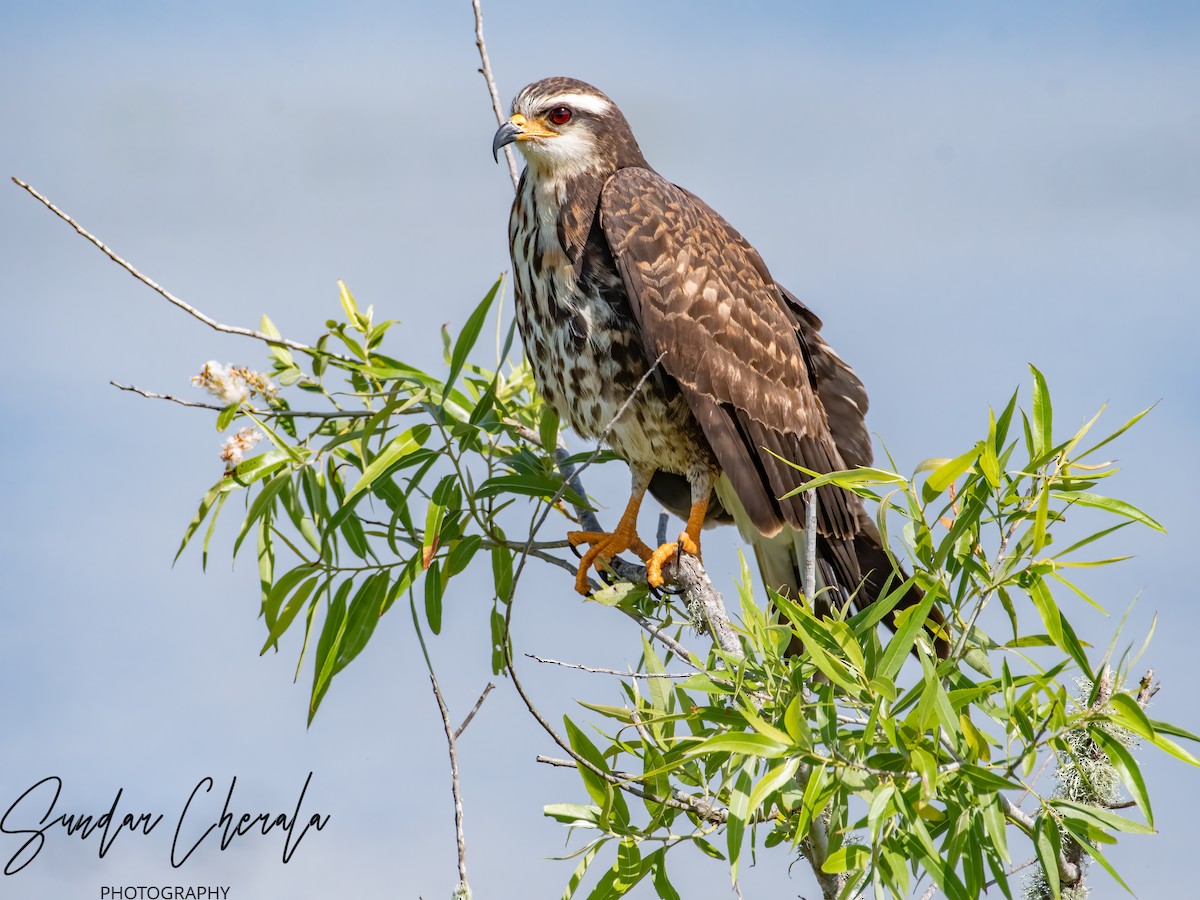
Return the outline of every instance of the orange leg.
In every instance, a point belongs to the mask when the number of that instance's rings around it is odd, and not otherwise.
[[[664,582],[662,568],[665,563],[676,556],[680,548],[692,555],[700,557],[699,541],[701,529],[706,517],[709,501],[707,490],[701,500],[695,501],[691,508],[685,530],[681,533],[677,542],[664,544],[652,553],[647,561],[647,581],[653,587],[660,587]]]
[[[584,543],[590,544],[590,548],[581,560],[577,571],[576,590],[583,595],[588,595],[588,572],[593,565],[600,566],[626,550],[631,550],[644,560],[650,556],[652,551],[636,534],[637,517],[645,490],[644,485],[639,489],[635,481],[635,489],[625,510],[613,533],[572,531],[567,533],[567,540],[574,546]]]

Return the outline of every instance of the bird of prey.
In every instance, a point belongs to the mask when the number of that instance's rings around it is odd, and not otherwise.
[[[612,533],[569,532],[571,545],[590,545],[579,566],[576,589],[587,594],[587,572],[629,549],[646,562],[651,586],[663,584],[662,566],[679,550],[699,555],[700,531],[708,523],[735,521],[755,552],[766,586],[799,595],[806,551],[804,494],[781,499],[807,479],[785,459],[820,473],[871,464],[872,450],[864,419],[868,400],[860,379],[820,336],[821,320],[775,280],[754,247],[701,199],[661,177],[647,162],[623,113],[602,91],[577,79],[556,77],[529,84],[513,100],[510,118],[494,134],[493,154],[514,141],[526,160],[509,223],[517,321],[538,388],[563,421],[584,438],[603,438],[631,469],[632,487],[629,503]],[[816,543],[821,583],[860,608],[876,600],[895,568],[858,496],[829,484],[817,489]],[[687,523],[679,540],[653,550],[637,536],[637,513],[647,490]],[[912,606],[923,596],[914,586],[897,608]],[[944,655],[944,630],[936,642]]]

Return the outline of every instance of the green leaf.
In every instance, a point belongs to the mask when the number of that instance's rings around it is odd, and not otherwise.
[[[264,483],[259,492],[252,502],[233,545],[232,555],[236,557],[241,545],[253,524],[271,508],[275,497],[283,487],[290,482],[290,472],[281,472]]]
[[[557,441],[560,425],[558,416],[554,408],[547,403],[543,408],[539,426],[539,438],[543,448],[549,453],[553,453],[557,446]]]
[[[601,809],[597,806],[593,805],[570,804],[560,803],[546,805],[543,809],[544,815],[554,819],[565,825],[573,827],[585,827],[594,828],[598,827]]]
[[[1125,423],[1118,429],[1095,445],[1079,454],[1077,460],[1085,458],[1112,441],[1121,435],[1139,421],[1152,410],[1158,404],[1153,404],[1138,413]]]
[[[228,405],[222,409],[218,415],[216,422],[216,430],[220,432],[225,430],[233,420],[237,413],[241,405],[241,400]]]
[[[496,597],[503,601],[507,601],[512,590],[513,576],[513,552],[507,546],[493,546],[491,553],[492,566]]]
[[[1158,522],[1131,504],[1112,498],[1084,492],[1074,491],[1057,491],[1057,497],[1084,506],[1101,509],[1130,519],[1146,525],[1162,533],[1166,533],[1166,529]]]
[[[1148,825],[1126,818],[1112,811],[1064,799],[1051,799],[1049,804],[1058,809],[1071,812],[1076,817],[1093,823],[1101,827],[1129,833],[1147,835],[1155,833],[1155,829]]]
[[[269,634],[259,654],[264,655],[270,647],[276,645],[280,636],[285,633],[299,611],[303,606],[321,578],[315,575],[300,584],[291,596],[274,623],[270,625]],[[306,568],[293,570],[295,572],[311,571]]]
[[[871,852],[870,848],[860,844],[845,844],[827,857],[821,868],[824,872],[832,874],[857,871],[867,865],[871,858]]]
[[[328,689],[345,630],[346,620],[345,593],[339,590],[338,594],[329,604],[325,620],[318,642],[314,670],[314,679],[310,702],[308,721],[311,723],[324,696]]]
[[[528,473],[496,476],[485,481],[476,491],[476,498],[485,498],[499,495],[520,494],[548,500],[563,489],[563,482],[559,478]],[[590,507],[586,500],[567,487],[562,496],[569,504]]]
[[[435,634],[440,634],[442,623],[442,603],[444,587],[444,582],[440,573],[440,562],[436,560],[429,564],[425,577],[425,612],[431,631]]]
[[[572,875],[560,900],[572,900],[588,869],[604,840],[597,840],[587,847],[583,853],[578,864]]]
[[[876,484],[905,485],[905,479],[896,473],[870,467],[860,467],[849,470],[826,473],[821,473],[808,469],[772,452],[768,448],[768,452],[790,466],[810,476],[810,480],[806,481],[799,487],[783,495],[780,499],[786,499],[801,493],[831,484],[846,488]]]
[[[219,498],[230,491],[243,488],[232,479],[227,478],[220,481],[206,492],[195,515],[185,530],[181,543],[172,562],[176,562],[199,527],[207,517],[210,511]]]
[[[724,752],[764,758],[779,758],[787,754],[788,747],[759,734],[733,732],[715,735],[688,749],[683,756],[689,758],[714,753]]]
[[[982,442],[965,453],[938,466],[927,478],[923,486],[922,493],[926,502],[930,502],[933,498],[945,491],[952,483],[972,466],[978,458],[982,450]]]
[[[665,849],[656,851],[652,856],[653,860],[653,884],[659,900],[681,900],[680,895],[668,879],[665,862]]]
[[[894,680],[916,641],[917,636],[924,628],[937,595],[935,591],[928,591],[916,606],[902,612],[898,617],[898,625],[896,633],[887,645],[877,671],[877,676],[887,681]]]
[[[726,827],[727,848],[731,879],[736,884],[739,870],[741,849],[746,828],[749,809],[749,795],[751,788],[751,774],[744,765],[734,777],[729,796],[729,811]]]
[[[482,544],[482,537],[478,535],[468,535],[461,540],[456,542],[447,556],[446,562],[447,576],[451,577],[465,570]]]
[[[358,318],[358,310],[356,302],[354,298],[343,281],[340,278],[337,282],[339,290],[339,299],[343,307],[346,316],[347,322],[353,326],[357,324]]]
[[[748,809],[750,816],[754,816],[769,796],[791,782],[795,776],[801,761],[798,756],[793,756],[774,766],[759,781],[754,787],[749,796]]]
[[[1054,900],[1060,900],[1060,882],[1058,866],[1058,854],[1061,847],[1057,826],[1052,816],[1044,812],[1035,819],[1033,838],[1036,853]]]
[[[1033,396],[1033,415],[1030,423],[1032,428],[1034,449],[1033,455],[1037,457],[1046,453],[1052,445],[1052,406],[1048,389],[1044,376],[1036,367],[1030,364],[1030,369],[1034,377]]]
[[[468,319],[454,344],[449,373],[445,382],[445,386],[447,393],[456,380],[477,340],[489,310],[503,282],[502,276],[495,283]]]
[[[421,447],[431,432],[431,427],[426,424],[419,424],[392,439],[372,460],[353,487],[347,494],[342,504],[342,509],[348,509],[363,492],[369,489],[374,481],[385,475],[406,457]],[[332,520],[329,527],[334,527]]]
[[[349,604],[344,635],[332,674],[340,672],[365,648],[379,621],[389,586],[389,579],[387,569],[370,574]]]

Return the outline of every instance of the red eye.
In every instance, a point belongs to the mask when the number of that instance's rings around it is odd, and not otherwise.
[[[571,109],[565,106],[561,106],[551,110],[548,115],[549,120],[554,124],[559,126],[564,125],[570,121],[573,114]]]

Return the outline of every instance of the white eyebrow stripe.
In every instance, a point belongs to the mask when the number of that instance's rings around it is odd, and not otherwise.
[[[602,98],[593,95],[580,93],[567,93],[554,96],[548,100],[548,104],[556,105],[566,105],[582,111],[597,115],[605,115],[613,109],[613,104]]]

